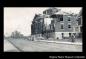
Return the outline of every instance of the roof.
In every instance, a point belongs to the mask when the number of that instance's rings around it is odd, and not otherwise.
[[[70,15],[71,14],[66,12],[60,11],[53,14],[57,14],[66,15]]]

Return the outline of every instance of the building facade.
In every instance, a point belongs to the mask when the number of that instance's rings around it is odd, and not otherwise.
[[[82,25],[81,21],[82,23],[82,17],[81,19],[82,15],[81,16],[82,12],[81,11],[78,15],[74,15],[62,12],[62,11],[55,8],[50,8],[52,9],[48,9],[42,12],[44,13],[42,14],[35,15],[35,16],[32,22],[31,27],[31,32],[33,36],[37,37],[42,36],[43,37],[50,38],[61,39],[65,37],[70,37],[68,36],[72,33],[78,34],[76,33],[81,33],[80,27],[81,29]]]

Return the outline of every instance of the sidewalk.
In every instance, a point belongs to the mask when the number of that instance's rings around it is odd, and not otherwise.
[[[55,41],[43,40],[39,40],[37,41],[45,42],[54,43],[63,44],[67,44],[78,45],[82,45],[82,43],[78,42],[67,42]]]

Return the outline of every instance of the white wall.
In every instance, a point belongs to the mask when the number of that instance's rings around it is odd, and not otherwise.
[[[64,37],[69,37],[69,33],[75,33],[73,32],[55,32],[55,38],[59,37],[57,38],[62,39],[62,33],[64,33]]]
[[[61,32],[55,32],[55,36],[56,40],[58,36],[59,39],[63,39],[62,38]]]

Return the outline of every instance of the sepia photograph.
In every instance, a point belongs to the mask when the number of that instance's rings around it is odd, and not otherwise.
[[[82,33],[83,29],[82,31],[83,15],[82,17],[83,8],[81,7],[4,7],[4,49],[3,47],[5,53],[6,52],[83,52],[83,42]]]

